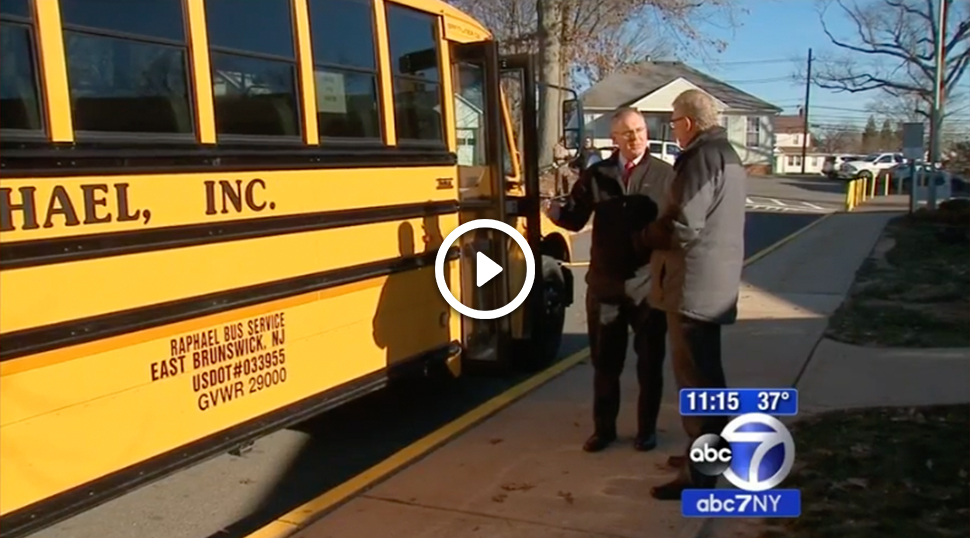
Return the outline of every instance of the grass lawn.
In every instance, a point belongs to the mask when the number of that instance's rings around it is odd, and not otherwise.
[[[911,347],[970,347],[970,241],[965,239],[970,223],[970,215],[964,210],[939,210],[932,213],[922,211],[913,216],[903,216],[891,221],[873,252],[857,273],[855,282],[848,298],[830,319],[826,337],[851,344]]]
[[[802,516],[797,519],[768,521],[765,537],[816,538],[935,538],[964,537],[970,535],[970,457],[970,405],[918,408],[896,408],[833,412],[807,419],[792,427],[798,453],[796,460],[797,469],[784,486],[802,490]]]
[[[723,538],[954,538],[970,536],[970,457],[970,404],[916,408],[884,408],[824,413],[795,423],[792,428],[797,450],[795,468],[782,487],[800,489],[802,496],[802,516],[790,519],[724,520],[717,522],[711,535]]]

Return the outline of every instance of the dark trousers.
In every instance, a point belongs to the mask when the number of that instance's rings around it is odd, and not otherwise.
[[[726,388],[726,381],[722,363],[721,344],[721,325],[691,318],[678,314],[667,313],[667,327],[670,340],[672,365],[678,389],[689,388]],[[699,436],[710,433],[720,434],[727,423],[727,416],[682,416],[682,422],[689,439],[685,454],[689,452],[690,446]],[[685,467],[681,469],[681,479],[690,481],[695,487],[708,488],[716,484],[716,477],[708,477],[694,471],[689,463],[689,459],[685,459]]]
[[[663,312],[649,307],[645,301],[637,306],[630,299],[617,305],[604,305],[588,292],[587,297],[587,318],[592,364],[594,368],[594,394],[593,411],[595,432],[604,435],[615,435],[620,403],[620,379],[624,366],[628,341],[628,329],[632,327],[634,335],[634,347],[637,357],[637,375],[640,389],[637,405],[638,434],[647,435],[654,433],[661,402],[663,386],[663,363],[666,351],[666,318]],[[616,317],[606,323],[602,322],[601,313],[614,308],[618,310]]]

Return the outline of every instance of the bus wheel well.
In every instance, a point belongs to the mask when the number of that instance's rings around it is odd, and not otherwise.
[[[552,257],[563,262],[569,262],[570,258],[567,244],[564,238],[559,233],[554,233],[544,237],[541,241],[540,246],[540,254]]]

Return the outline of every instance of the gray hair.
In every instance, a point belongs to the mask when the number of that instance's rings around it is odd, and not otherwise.
[[[634,115],[642,117],[642,113],[637,109],[633,107],[625,106],[616,109],[613,113],[611,117],[611,124],[622,119],[629,115]]]
[[[707,93],[697,89],[691,89],[683,92],[673,101],[673,107],[682,113],[682,115],[691,119],[698,129],[702,131],[720,125],[720,111],[714,99]]]

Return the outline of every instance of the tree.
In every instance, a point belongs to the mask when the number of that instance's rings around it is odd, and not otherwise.
[[[955,96],[955,90],[966,72],[970,61],[970,21],[968,17],[968,2],[947,0],[867,0],[863,3],[849,0],[820,0],[819,16],[825,33],[831,42],[842,51],[838,54],[829,56],[820,55],[813,70],[812,83],[823,88],[852,93],[880,91],[906,108],[916,104],[912,113],[929,121],[933,99],[936,56],[937,5],[944,1],[949,9],[944,41],[945,72],[943,78],[943,102]],[[854,30],[854,36],[836,36],[825,19],[832,4],[837,5]]]
[[[545,0],[448,0],[453,4],[469,13],[492,31],[503,53],[536,53],[539,82],[543,84],[539,94],[539,114],[540,166],[552,163],[552,150],[560,131],[560,106],[564,93],[544,85],[569,86],[578,89],[594,83],[613,72],[641,62],[648,57],[671,52],[675,45],[696,55],[724,48],[723,42],[706,38],[702,33],[706,24],[736,25],[736,0]]]
[[[897,137],[897,133],[891,121],[888,118],[883,120],[883,123],[879,135],[879,149],[882,151],[896,151],[900,149],[901,141]]]
[[[880,141],[879,131],[876,124],[875,116],[870,116],[862,133],[861,139],[862,151],[866,153],[871,153],[876,151],[879,149]]]
[[[847,124],[840,125],[821,125],[813,126],[813,132],[815,135],[816,146],[819,151],[826,153],[856,153],[860,151],[860,138],[858,128]]]

